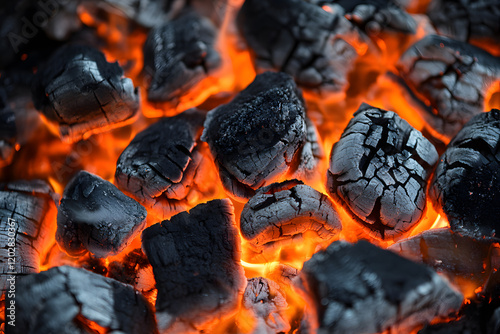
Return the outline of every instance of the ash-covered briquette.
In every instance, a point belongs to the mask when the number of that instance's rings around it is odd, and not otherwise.
[[[57,219],[57,228],[56,239],[61,248],[70,255],[77,256],[89,252],[99,257],[104,257],[120,253],[145,227],[147,212],[145,208],[133,199],[126,196],[110,182],[85,171],[80,171],[68,184],[65,189],[60,204]]]
[[[352,22],[369,34],[376,34],[384,30],[415,34],[417,25],[413,17],[403,10],[395,1],[365,0],[307,0],[310,2],[320,6],[329,6],[333,12],[340,10],[343,16],[344,15]]]
[[[241,213],[240,226],[242,236],[249,241],[249,245],[257,252],[270,252],[277,249],[284,244],[301,242],[305,233],[313,232],[317,243],[332,241],[340,232],[342,228],[339,216],[329,198],[323,194],[297,180],[292,180],[270,185],[259,189],[256,193],[245,205]]]
[[[108,278],[87,271],[83,269],[66,266],[52,268],[47,271],[25,277],[17,282],[15,303],[16,309],[16,326],[10,326],[6,332],[16,334],[55,333],[65,334],[86,333],[95,333],[96,325],[104,329],[106,333],[157,334],[156,322],[153,308],[141,294],[130,286]]]
[[[288,333],[291,328],[285,313],[288,306],[283,292],[278,284],[269,279],[261,277],[257,277],[249,279],[243,296],[242,305],[244,310],[248,312],[246,315],[252,317],[249,319],[244,317],[237,320],[240,322],[250,321],[253,325],[250,331],[244,331],[244,333],[269,334]]]
[[[436,209],[444,213],[448,219],[452,230],[478,239],[489,238],[498,239],[500,230],[500,179],[498,173],[500,169],[500,160],[498,150],[500,143],[500,110],[494,109],[489,112],[479,114],[469,121],[450,143],[438,164],[429,188],[429,195]]]
[[[305,108],[302,96],[291,77],[284,73],[267,72],[257,76],[253,82],[241,92],[229,103],[218,107],[209,113],[204,124],[205,128],[201,139],[208,143],[218,169],[223,185],[228,193],[235,198],[248,198],[254,195],[256,189],[271,183],[277,178],[291,172],[295,172],[300,163],[302,149],[306,143],[307,131]]]
[[[40,257],[55,233],[55,223],[56,207],[52,195],[52,189],[45,181],[34,180],[32,181],[17,181],[5,184],[0,184],[0,241],[2,246],[0,250],[0,295],[6,286],[6,281],[10,274],[19,275],[39,272]]]
[[[14,155],[16,151],[17,135],[17,129],[15,119],[15,114],[13,110],[9,107],[7,99],[7,94],[4,89],[0,88],[0,168],[10,164]]]
[[[118,159],[115,177],[118,186],[147,207],[152,208],[159,217],[166,218],[177,212],[185,210],[189,208],[187,200],[189,194],[197,191],[195,176],[199,169],[207,168],[198,140],[201,134],[203,122],[205,118],[204,114],[196,109],[192,109],[174,117],[164,118],[139,133],[125,149]]]
[[[220,56],[214,47],[217,32],[210,20],[199,15],[193,11],[188,11],[177,18],[151,30],[144,46],[144,67],[143,71],[148,81],[148,100],[154,102],[167,102],[175,107],[179,103],[179,99],[191,88],[219,67],[221,60]]]
[[[397,65],[401,75],[414,94],[428,104],[418,109],[431,130],[436,136],[451,139],[474,115],[485,111],[485,96],[489,88],[500,80],[500,59],[479,48],[464,42],[457,41],[442,36],[430,35],[417,42],[403,54]]]
[[[427,14],[439,34],[466,42],[482,41],[490,44],[500,43],[500,25],[498,19],[500,15],[500,1],[496,0],[432,0],[428,6]]]
[[[446,281],[428,267],[403,258],[389,251],[381,249],[365,241],[354,244],[339,241],[333,243],[324,251],[314,254],[312,258],[305,262],[296,282],[298,288],[303,291],[310,310],[310,328],[318,333],[377,333],[387,331],[408,333],[417,326],[427,323],[437,317],[444,317],[460,308],[463,298],[461,294],[453,289]]]
[[[168,332],[182,332],[187,329],[194,330],[202,330],[215,319],[222,319],[235,313],[246,285],[246,281],[240,261],[241,254],[239,237],[234,217],[234,210],[231,202],[227,198],[200,204],[187,212],[180,213],[167,220],[147,228],[142,235],[142,247],[152,265],[158,291],[156,306],[159,328]]]
[[[239,13],[237,20],[240,31],[253,51],[258,69],[273,69],[285,72],[292,75],[298,84],[306,88],[317,89],[323,92],[332,92],[339,93],[344,92],[348,85],[347,76],[358,56],[354,47],[350,44],[354,38],[358,38],[358,32],[354,30],[354,26],[339,12],[331,13],[324,10],[320,7],[301,0],[246,0]]]
[[[393,238],[401,235],[413,227],[421,218],[425,210],[427,179],[433,166],[439,157],[434,147],[423,135],[395,113],[376,108],[363,104],[356,112],[344,131],[340,139],[332,148],[328,173],[327,190],[332,197],[340,202],[354,218],[379,238]]]
[[[123,71],[118,63],[108,63],[103,53],[91,47],[72,45],[66,45],[57,50],[45,64],[41,65],[36,74],[32,88],[33,100],[36,108],[43,113],[47,119],[58,124],[61,137],[69,141],[76,141],[92,133],[102,132],[111,127],[115,127],[133,119],[139,108],[139,90],[135,89],[131,80],[123,77]]]
[[[466,236],[454,233],[448,228],[439,228],[425,231],[413,237],[402,240],[388,247],[388,249],[412,261],[423,263],[431,267],[438,272],[444,274],[452,281],[456,280],[458,287],[464,279],[481,285],[486,279],[491,272],[492,266],[490,254],[493,247],[490,243],[478,241]]]

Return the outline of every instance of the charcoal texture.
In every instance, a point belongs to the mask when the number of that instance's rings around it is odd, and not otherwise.
[[[47,271],[25,277],[17,282],[16,305],[16,326],[9,328],[9,333],[30,334],[56,334],[95,333],[95,323],[107,333],[154,334],[158,333],[153,308],[140,293],[136,291],[130,286],[108,278],[77,268],[63,266],[53,268]]]
[[[445,317],[452,311],[458,310],[462,302],[462,296],[449,286],[447,282],[429,268],[405,259],[389,251],[381,249],[365,241],[354,244],[343,242],[334,242],[324,251],[317,253],[305,263],[299,276],[298,287],[307,293],[308,305],[312,306],[311,330],[317,329],[317,333],[379,333],[387,330],[408,333],[417,326],[428,322],[437,317]]]
[[[249,241],[249,245],[259,252],[274,250],[287,243],[300,243],[303,238],[303,234],[307,232],[313,232],[317,243],[332,241],[340,232],[342,228],[339,216],[329,198],[323,194],[297,180],[293,180],[267,186],[256,191],[256,195],[246,203],[241,213],[240,228],[242,236]]]
[[[254,322],[251,331],[246,331],[243,333],[268,334],[287,333],[291,328],[286,317],[285,311],[288,306],[284,294],[280,289],[279,285],[271,280],[261,277],[257,277],[249,279],[243,297],[242,305],[251,317]],[[245,319],[239,319],[239,321],[245,321]]]
[[[428,8],[427,13],[437,31],[442,35],[458,40],[466,42],[481,41],[492,43],[500,43],[500,23],[498,19],[500,16],[500,1],[496,0],[432,0]]]
[[[191,192],[195,192],[194,178],[198,169],[203,166],[202,162],[203,158],[197,142],[201,134],[204,116],[201,112],[193,109],[176,116],[162,119],[135,136],[131,143],[127,146],[118,159],[115,176],[117,185],[147,207],[153,209],[161,217],[168,217],[173,213],[188,209],[187,197]]]
[[[0,249],[0,289],[4,292],[7,278],[11,275],[21,275],[39,272],[41,254],[48,245],[55,231],[55,204],[51,196],[53,195],[51,187],[46,182],[39,180],[32,181],[17,181],[6,184],[0,184],[0,241],[3,246]]]
[[[15,119],[15,114],[13,110],[9,107],[7,99],[6,91],[0,88],[0,168],[10,164],[16,150],[17,136],[17,129]]]
[[[450,39],[442,36],[430,35],[417,42],[403,54],[397,65],[402,76],[409,87],[419,98],[427,103],[426,108],[419,108],[423,118],[435,135],[451,139],[472,117],[485,109],[485,96],[488,90],[496,82],[500,81],[500,59],[479,48],[466,43]]]
[[[139,91],[135,89],[131,80],[123,77],[123,71],[117,63],[108,63],[101,52],[90,47],[84,46],[67,45],[58,49],[44,65],[40,66],[35,77],[32,88],[33,100],[36,108],[42,112],[48,120],[58,123],[61,137],[69,141],[76,141],[89,134],[103,131],[110,127],[115,127],[133,118],[139,108]]]
[[[329,6],[332,11],[340,10],[349,20],[358,26],[367,33],[378,33],[384,30],[415,34],[417,25],[412,16],[407,13],[394,1],[368,0],[307,0],[310,2],[322,6]]]
[[[188,329],[202,329],[214,320],[229,316],[235,312],[246,285],[243,268],[240,263],[240,239],[235,225],[233,207],[228,199],[211,201],[197,206],[188,212],[183,212],[174,216],[169,220],[154,225],[143,231],[142,238],[142,246],[152,266],[158,291],[156,306],[159,328],[171,332],[181,332]]]
[[[343,92],[348,86],[346,77],[358,56],[354,47],[350,43],[359,36],[353,25],[339,12],[331,13],[324,10],[320,7],[301,0],[246,0],[241,9],[237,18],[240,31],[253,51],[256,59],[256,64],[259,69],[273,69],[285,72],[293,76],[298,84],[305,87],[326,92]]]
[[[205,77],[211,74],[221,63],[220,56],[214,47],[217,32],[211,21],[193,12],[188,12],[173,20],[151,30],[144,46],[144,73],[149,80],[148,95],[148,100],[155,102],[168,102],[174,106],[178,104],[180,97]]]
[[[104,257],[120,253],[145,227],[147,212],[145,208],[133,199],[126,196],[111,183],[97,176],[82,170],[71,180],[64,190],[58,212],[56,240],[62,249],[72,256],[80,255],[88,251],[98,257]]]
[[[332,148],[327,181],[327,190],[332,197],[344,205],[352,216],[376,236],[382,238],[393,238],[411,229],[422,217],[426,203],[426,191],[427,179],[433,166],[439,157],[433,145],[408,123],[393,112],[375,108],[364,103],[354,115],[344,131],[340,139]]]
[[[138,248],[127,254],[122,260],[109,263],[108,268],[107,277],[115,279],[123,283],[132,285],[136,289],[140,291],[144,294],[150,294],[155,288],[155,284],[153,274],[152,267],[142,250]]]
[[[500,167],[499,149],[500,143],[500,110],[493,109],[492,111],[475,116],[456,136],[450,143],[437,166],[429,190],[429,195],[437,210],[442,211],[448,219],[452,230],[468,236],[480,239],[487,238],[498,238],[500,210],[500,181],[498,174]]]
[[[457,286],[464,279],[479,282],[478,286],[485,281],[491,271],[491,261],[490,254],[492,250],[492,244],[478,241],[471,238],[454,233],[448,228],[439,228],[425,231],[413,237],[398,242],[390,246],[388,249],[412,261],[423,263],[431,267],[438,272],[445,274],[452,282],[457,278]]]
[[[277,177],[292,171],[294,163],[299,164],[301,149],[306,142],[307,131],[304,101],[291,77],[286,74],[266,72],[257,76],[253,82],[241,92],[229,103],[218,107],[210,112],[204,124],[205,128],[201,140],[208,142],[223,184],[229,194],[237,198],[248,198],[254,195],[257,188],[273,182]]]

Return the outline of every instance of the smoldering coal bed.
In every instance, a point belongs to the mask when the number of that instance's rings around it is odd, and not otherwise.
[[[500,0],[125,0],[21,0],[0,5],[0,232],[1,333],[146,333],[280,334],[285,333],[497,333],[500,326],[500,239],[498,235],[500,131]]]

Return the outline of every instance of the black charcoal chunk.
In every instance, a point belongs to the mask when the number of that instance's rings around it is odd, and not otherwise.
[[[426,103],[426,108],[418,108],[427,124],[436,136],[440,136],[450,139],[475,115],[484,111],[485,107],[485,95],[495,82],[500,81],[500,59],[479,48],[466,43],[450,39],[442,36],[430,35],[411,46],[402,56],[397,65],[401,75],[407,84],[416,96]]]
[[[344,131],[340,139],[332,148],[328,173],[327,190],[332,197],[340,202],[356,220],[380,238],[394,238],[411,229],[421,219],[425,208],[427,179],[433,166],[439,157],[434,147],[422,134],[393,112],[375,108],[364,103],[354,115]]]
[[[218,107],[210,112],[204,124],[205,128],[201,139],[208,143],[218,169],[223,185],[229,194],[237,198],[248,198],[254,195],[256,189],[272,182],[278,177],[286,174],[294,169],[294,162],[300,159],[300,150],[306,142],[307,131],[304,101],[300,92],[297,88],[291,77],[283,73],[266,72],[257,76],[253,82],[241,92],[229,103]]]
[[[182,96],[205,77],[211,74],[221,64],[221,57],[215,49],[216,29],[209,20],[193,12],[187,12],[176,19],[151,30],[144,46],[144,72],[149,81],[148,92],[148,100],[154,102],[168,102],[175,107]]]
[[[492,265],[490,255],[492,248],[491,243],[481,242],[469,237],[463,236],[457,233],[453,233],[449,228],[439,228],[425,231],[413,237],[402,240],[390,246],[388,249],[402,256],[415,262],[424,263],[438,272],[446,275],[452,282],[456,281],[458,287],[464,280],[471,281],[481,285],[486,279],[491,271]]]
[[[305,233],[313,233],[315,241],[319,243],[331,241],[339,234],[342,228],[339,216],[329,198],[323,194],[297,180],[293,180],[271,185],[260,189],[256,193],[245,205],[241,213],[240,226],[242,236],[249,241],[249,245],[257,252],[264,252],[277,249],[284,244],[292,243],[296,244],[301,242]]]
[[[173,213],[188,209],[187,197],[191,193],[197,191],[194,182],[194,178],[202,164],[203,157],[197,142],[201,134],[204,116],[200,111],[193,109],[173,117],[164,118],[139,133],[125,149],[119,157],[115,174],[117,185],[147,207],[152,208],[159,217],[167,218]]]
[[[352,22],[368,33],[378,33],[384,30],[415,34],[417,25],[412,16],[399,7],[396,1],[366,0],[307,0],[310,2],[322,6],[328,6],[335,10],[340,8],[345,16]]]
[[[57,230],[56,239],[61,248],[70,255],[77,256],[89,252],[99,257],[105,257],[120,253],[142,230],[145,226],[147,213],[146,209],[133,199],[126,196],[110,182],[85,171],[80,171],[68,184],[64,190],[57,217]]]
[[[235,313],[246,285],[243,268],[240,262],[240,240],[234,217],[234,210],[231,202],[227,198],[200,204],[187,212],[180,213],[167,220],[147,228],[142,235],[142,246],[152,266],[158,292],[156,306],[159,328],[168,332],[181,332],[188,329],[202,330],[216,319],[222,319]]]
[[[439,34],[465,42],[482,41],[489,43],[500,43],[500,1],[496,0],[432,0],[428,8],[427,14]]]
[[[11,333],[27,334],[44,333],[72,334],[79,333],[95,333],[96,327],[101,328],[103,333],[158,334],[153,308],[142,295],[130,286],[82,269],[66,266],[52,268],[47,271],[25,277],[17,282],[15,303],[16,307],[16,326],[9,328]]]
[[[480,239],[487,238],[499,239],[497,234],[500,230],[500,179],[498,175],[500,168],[500,154],[498,149],[500,145],[500,110],[494,109],[489,112],[477,115],[468,123],[463,128],[450,143],[438,164],[429,189],[429,195],[436,209],[444,213],[448,219],[451,229],[461,234]]]
[[[0,168],[10,164],[14,155],[16,151],[17,137],[17,129],[15,119],[15,114],[8,104],[7,97],[5,90],[0,88]]]
[[[245,311],[247,316],[250,316],[250,321],[253,322],[250,330],[243,331],[244,333],[267,334],[288,333],[291,328],[286,316],[285,312],[288,306],[284,294],[279,285],[271,280],[261,277],[257,277],[249,279],[243,297],[242,306]],[[243,318],[237,320],[243,322],[247,319]]]
[[[0,184],[0,240],[1,244],[0,253],[0,289],[4,292],[7,278],[11,275],[21,275],[39,272],[40,264],[40,257],[46,249],[54,234],[56,209],[51,188],[45,181],[35,180],[31,181],[17,181],[5,184]]]
[[[462,295],[450,287],[446,281],[426,266],[412,262],[386,250],[381,249],[365,241],[354,244],[343,242],[334,242],[324,251],[317,253],[305,263],[296,283],[305,294],[311,316],[311,328],[319,333],[377,333],[386,331],[408,333],[416,327],[429,322],[436,317],[445,317],[451,312],[458,310],[462,302]]]
[[[116,63],[108,63],[103,53],[90,47],[85,46],[67,45],[57,50],[46,63],[39,68],[35,77],[32,88],[33,100],[36,108],[42,112],[47,119],[58,124],[61,137],[69,141],[75,141],[94,133],[98,132],[130,122],[136,114],[139,108],[139,91],[135,89],[131,80],[123,77],[123,69]]]
[[[348,85],[347,76],[358,56],[356,50],[351,44],[358,35],[353,26],[340,12],[327,12],[320,7],[301,0],[246,0],[239,13],[237,20],[240,31],[253,51],[256,59],[256,64],[259,69],[273,69],[285,72],[293,76],[298,84],[308,88],[337,93],[344,92]]]

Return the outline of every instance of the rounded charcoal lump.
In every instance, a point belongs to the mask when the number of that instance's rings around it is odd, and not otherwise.
[[[497,234],[500,230],[500,180],[499,176],[500,164],[500,110],[493,109],[489,112],[477,115],[461,130],[448,146],[437,167],[429,189],[429,195],[435,206],[447,216],[452,230],[480,239],[494,237],[498,239]]]
[[[344,205],[349,213],[376,236],[382,238],[393,238],[407,231],[419,221],[423,214],[426,203],[426,181],[432,167],[438,159],[437,151],[431,143],[405,121],[392,111],[386,111],[363,104],[346,127],[340,139],[333,147],[331,154],[327,188],[330,195]]]

